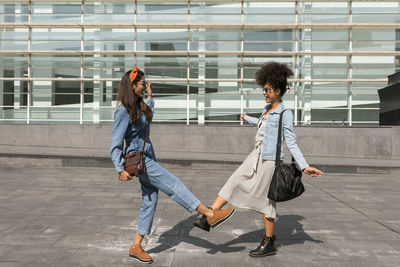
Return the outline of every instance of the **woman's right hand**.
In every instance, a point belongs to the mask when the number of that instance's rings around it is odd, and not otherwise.
[[[132,179],[131,175],[126,171],[123,171],[119,173],[119,180],[122,181],[127,181]]]
[[[242,113],[241,112],[240,121],[244,121],[244,117],[248,116],[244,113]]]

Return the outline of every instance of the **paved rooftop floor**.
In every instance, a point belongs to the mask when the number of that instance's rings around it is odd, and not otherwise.
[[[384,266],[400,266],[400,178],[394,174],[328,174],[321,178],[304,177],[306,192],[298,199],[278,204],[276,230],[278,253],[274,256],[263,258],[250,258],[247,251],[256,247],[263,233],[262,217],[254,211],[239,210],[227,223],[208,233],[192,227],[192,223],[198,215],[194,213],[190,214],[164,194],[161,193],[151,235],[145,238],[144,247],[152,256],[155,262],[149,266],[208,266]],[[140,184],[135,180],[125,183],[119,183],[113,168],[20,168],[0,167],[0,266],[145,266],[127,258],[128,250],[136,229],[137,217],[141,204]],[[171,171],[180,178],[205,205],[211,204],[219,190],[233,171],[176,169]]]

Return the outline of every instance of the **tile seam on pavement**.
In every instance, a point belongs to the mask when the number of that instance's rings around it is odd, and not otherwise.
[[[363,216],[380,225],[397,234],[400,235],[400,233],[394,229],[390,227],[379,221],[372,218],[363,212],[354,207],[342,200],[336,197],[330,193],[321,188],[310,182],[302,180],[306,183],[312,186],[317,189],[333,198],[350,208]]]

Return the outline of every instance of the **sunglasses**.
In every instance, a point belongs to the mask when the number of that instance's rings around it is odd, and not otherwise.
[[[268,94],[272,92],[273,90],[274,89],[267,87],[269,88],[263,88],[263,91]]]

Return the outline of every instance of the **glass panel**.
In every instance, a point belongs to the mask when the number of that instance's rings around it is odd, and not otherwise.
[[[187,2],[159,2],[145,1],[137,2],[137,23],[162,23],[187,23],[188,14],[187,7]]]
[[[246,16],[244,20],[246,24],[271,24],[276,23],[274,24],[287,23],[295,23],[295,16],[285,15],[268,14],[268,17],[264,14],[251,14],[253,15]]]
[[[396,39],[396,34],[397,30],[395,29],[379,28],[354,28],[352,31],[352,36],[353,40],[368,41],[395,41]]]
[[[382,1],[378,2],[378,3],[374,1],[370,2],[363,2],[359,1],[361,2],[352,2],[352,12],[355,13],[400,13],[400,6],[398,1],[388,2],[390,1]]]
[[[137,65],[144,70],[145,74],[147,78],[187,78],[187,72],[186,68],[187,64],[187,57],[178,56],[174,57],[170,56],[141,56],[137,58]]]
[[[0,50],[27,50],[28,48],[28,41],[26,40],[9,40],[1,39],[0,42]]]
[[[64,123],[79,122],[80,116],[80,111],[79,107],[56,107],[32,107],[30,112],[31,120],[31,124],[40,123],[47,123],[51,122]]]
[[[79,107],[80,101],[80,81],[64,81],[33,81],[32,92],[32,105],[40,107],[63,106],[75,106]]]
[[[378,125],[379,123],[379,110],[375,110],[363,109],[364,110],[353,109],[352,112],[352,124],[355,125]]]
[[[53,23],[81,23],[81,1],[49,2],[42,2],[32,1],[32,22],[47,22],[51,21]]]
[[[235,121],[239,122],[240,114],[241,99],[240,94],[240,83],[236,82],[205,82],[205,92],[203,100],[202,98],[202,94],[198,94],[198,99],[199,103],[204,102],[204,106],[205,110],[204,114],[206,122],[219,120],[226,121]]]
[[[27,101],[28,83],[27,81],[13,81],[9,80],[9,81],[5,80],[0,82],[0,95],[2,96],[0,104],[0,110],[2,109],[6,110],[13,109],[19,109],[27,105]],[[11,116],[13,114],[8,114]]]
[[[4,1],[0,2],[0,22],[3,23],[15,23],[28,22],[28,13],[29,9],[28,5],[28,1],[20,2],[7,1],[3,2]]]
[[[379,107],[379,101],[378,90],[384,88],[388,84],[384,82],[380,83],[375,83],[377,82],[371,83],[353,82],[352,87],[352,107],[356,108]]]
[[[349,13],[349,3],[347,2],[336,2],[332,1],[326,2],[318,2],[310,1],[308,2],[299,2],[298,5],[298,12],[301,13],[312,13],[310,14],[320,13],[318,14],[324,13],[329,14],[336,13],[340,14],[341,13]],[[354,1],[353,4],[354,6]]]
[[[348,41],[349,39],[349,30],[347,29],[322,29],[306,28],[302,28],[304,29],[299,29],[299,40],[302,41]]]
[[[348,120],[347,114],[348,114],[348,83],[318,82],[300,82],[298,89],[298,101],[299,115],[298,120],[303,124],[335,124],[344,125]]]
[[[378,79],[387,78],[388,75],[396,72],[396,66],[395,62],[396,62],[395,56],[353,56],[352,62],[353,72],[353,78],[370,79]]]
[[[378,94],[378,90],[383,88],[388,85],[386,82],[368,83],[354,82],[352,86],[352,96],[353,102],[352,109],[353,107],[352,115],[353,125],[375,125],[379,124],[379,104],[380,102]]]
[[[26,107],[18,106],[20,107],[10,108],[0,108],[0,120],[1,124],[26,124],[27,114],[27,109]]]
[[[397,51],[396,48],[400,46],[400,42],[390,41],[353,41],[353,50],[356,51]]]
[[[157,93],[157,97],[155,99],[155,107],[156,109],[154,115],[153,120],[161,122],[164,121],[179,121],[186,122],[187,112],[187,98],[186,94],[175,94],[173,92],[169,93]],[[161,90],[165,92],[167,91],[171,91],[170,85],[166,84],[162,84],[164,85],[159,85],[157,91]],[[173,105],[170,104],[173,103]]]
[[[33,28],[32,31],[32,36],[31,49],[34,50],[80,50],[81,46],[81,41],[80,43],[81,35],[81,30],[77,28]]]
[[[299,56],[299,78],[304,79],[329,79],[329,78],[333,79],[348,78],[348,56]]]
[[[240,47],[241,33],[239,29],[192,29],[190,35],[190,39],[191,41],[190,46],[190,50],[195,51],[240,51]]]
[[[187,50],[187,29],[137,29],[137,50],[142,51],[183,51]]]
[[[190,13],[190,23],[215,24],[238,23],[241,23],[241,3],[237,2],[209,2],[208,3],[204,1],[205,2],[191,2]]]
[[[27,76],[28,70],[27,71],[28,63],[28,57],[25,55],[14,55],[0,54],[0,77],[9,77],[13,78],[16,77],[20,78],[26,76]]]
[[[302,51],[348,51],[349,49],[349,42],[347,41],[300,41],[299,44],[299,50]]]
[[[293,71],[295,66],[294,61],[294,57],[280,56],[247,56],[245,55],[243,59],[244,61],[244,78],[247,79],[255,79],[255,73],[260,69],[261,65],[267,62],[274,61],[285,64],[287,64]],[[257,84],[256,86],[255,82],[253,86],[257,87]]]
[[[133,41],[135,32],[134,29],[111,28],[87,28],[85,29],[84,30],[84,41]]]
[[[306,14],[308,15],[299,14],[298,19],[300,24],[301,23],[347,23],[349,20],[349,15],[345,14],[334,14],[331,13],[327,14]],[[353,15],[353,19],[354,21],[354,17]]]
[[[218,120],[225,122],[239,122],[240,108],[240,83],[234,82],[191,82],[191,87],[198,91],[197,95],[190,95],[191,100],[190,105],[193,108],[197,108],[196,114],[199,121],[207,123]],[[194,118],[193,114],[191,111],[191,118]]]
[[[28,29],[22,28],[0,28],[0,35],[1,45],[0,49],[4,49],[8,42],[12,40],[17,41],[17,40],[22,41],[27,41],[28,39]]]
[[[84,77],[89,78],[122,78],[123,74],[129,70],[133,68],[134,60],[133,56],[129,55],[96,55],[92,56],[88,55],[89,56],[84,56]]]
[[[194,78],[197,79],[201,78],[212,79],[236,79],[240,78],[240,57],[238,56],[225,55],[217,56],[204,56],[200,55],[199,57],[194,56],[190,58],[190,78]]]
[[[396,13],[397,14],[353,14],[353,22],[356,23],[398,23],[400,14]]]
[[[245,23],[255,24],[276,23],[295,23],[295,2],[244,2],[244,12],[245,16],[244,19]]]
[[[134,29],[125,29],[103,28],[89,28],[84,30],[84,50],[115,51],[133,50],[134,44]]]
[[[371,83],[353,82],[352,87],[352,119],[354,125],[361,124],[378,124],[379,120],[379,102],[378,90],[381,89],[387,85],[387,82],[377,83]]]
[[[366,29],[353,29],[353,49],[356,51],[396,51],[396,48],[400,46],[399,42],[396,42],[397,36],[396,37],[397,32],[396,29],[372,28]]]
[[[348,22],[349,18],[349,4],[346,2],[334,2],[329,1],[325,2],[298,2],[298,10],[299,14],[298,19],[300,23],[344,23]]]
[[[32,55],[31,59],[32,69],[32,77],[37,78],[80,78],[81,57],[77,56],[49,55]]]
[[[122,1],[102,2],[98,1],[92,2],[85,1],[84,14],[84,21],[87,23],[134,23],[134,12],[135,10],[133,1],[127,2]]]
[[[199,14],[203,13],[212,14],[240,14],[241,12],[241,4],[240,2],[218,1],[213,1],[209,2],[205,1],[191,1],[190,4],[190,10],[191,14]]]
[[[244,29],[244,41],[294,41],[295,37],[295,34],[293,29]]]
[[[244,14],[247,16],[252,16],[252,14],[262,13],[266,14],[270,13],[271,14],[280,14],[284,13],[295,14],[295,3],[293,2],[282,2],[278,1],[274,2],[246,1],[244,3]]]

